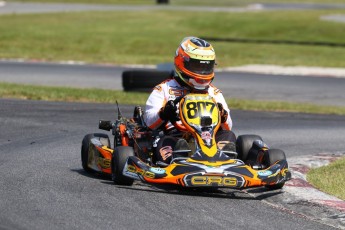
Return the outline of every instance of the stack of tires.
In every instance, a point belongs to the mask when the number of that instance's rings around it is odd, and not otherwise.
[[[172,77],[172,72],[170,71],[148,70],[127,70],[122,73],[122,81],[123,89],[126,91],[150,91],[154,88],[153,87],[168,79]]]
[[[169,4],[169,0],[157,0],[157,2],[156,0],[157,4]]]

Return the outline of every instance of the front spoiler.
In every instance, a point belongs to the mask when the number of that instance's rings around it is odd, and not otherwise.
[[[291,174],[288,169],[288,165],[286,160],[279,161],[265,170],[253,170],[250,166],[246,165],[240,160],[230,160],[223,162],[219,162],[207,164],[204,162],[198,162],[194,161],[189,158],[177,159],[166,168],[152,167],[144,163],[138,158],[134,156],[130,156],[123,170],[123,175],[134,179],[153,184],[173,184],[185,187],[224,187],[241,189],[245,188],[269,185],[281,184],[290,179],[291,179]]]

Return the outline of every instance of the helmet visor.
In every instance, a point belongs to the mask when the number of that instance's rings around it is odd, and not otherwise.
[[[213,73],[214,69],[215,60],[201,60],[197,59],[189,58],[189,60],[185,60],[184,63],[184,67],[188,70],[194,73],[201,75],[208,75]]]

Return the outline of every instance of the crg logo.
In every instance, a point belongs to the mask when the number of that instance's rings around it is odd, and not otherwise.
[[[136,168],[135,166],[129,165],[127,167],[127,171],[132,173],[139,174],[145,177],[150,178],[155,178],[155,174],[151,172],[143,170],[144,169]]]
[[[237,178],[233,177],[229,177],[213,176],[193,176],[191,179],[191,184],[194,186],[226,186],[233,187],[237,186]]]

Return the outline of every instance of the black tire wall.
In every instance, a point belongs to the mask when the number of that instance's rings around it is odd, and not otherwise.
[[[146,70],[127,70],[122,73],[122,85],[124,90],[127,91],[151,91],[155,86],[168,79],[172,77],[172,75],[171,71]]]

